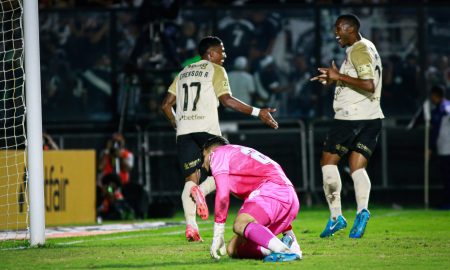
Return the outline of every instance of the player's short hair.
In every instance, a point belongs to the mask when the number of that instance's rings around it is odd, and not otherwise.
[[[356,28],[356,30],[359,30],[361,24],[360,23],[360,19],[354,14],[343,14],[338,17],[336,21],[340,21],[339,20],[343,21]]]
[[[199,43],[198,48],[198,52],[200,56],[202,56],[206,53],[208,49],[212,47],[219,46],[222,44],[223,44],[221,39],[215,36],[206,36],[208,37],[204,37]]]
[[[444,97],[445,93],[445,92],[444,88],[438,85],[433,85],[435,86],[432,86],[431,90],[431,94],[439,97]]]
[[[225,138],[221,136],[215,136],[211,138],[207,140],[207,141],[203,146],[202,150],[204,150],[216,145],[221,146],[230,144],[229,143],[229,141]]]

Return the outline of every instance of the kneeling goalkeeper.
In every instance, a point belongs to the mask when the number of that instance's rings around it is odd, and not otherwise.
[[[292,229],[291,223],[296,217],[299,210],[299,202],[292,184],[285,174],[280,165],[266,156],[253,149],[238,145],[231,145],[224,137],[219,136],[209,139],[203,148],[203,167],[214,176],[216,187],[214,235],[210,251],[211,256],[216,259],[225,254],[224,228],[228,213],[230,193],[244,201],[233,225],[233,230],[236,235],[231,239],[226,251],[231,258],[257,258],[272,262],[277,261],[288,261],[301,259],[302,253]],[[283,233],[281,241],[276,235]]]

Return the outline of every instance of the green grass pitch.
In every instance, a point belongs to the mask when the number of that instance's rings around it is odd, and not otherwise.
[[[184,226],[180,225],[168,228],[86,237],[48,239],[44,248],[6,249],[0,249],[0,269],[191,269],[320,269],[450,269],[450,211],[438,211],[374,209],[364,237],[360,239],[348,239],[349,228],[352,226],[355,215],[354,211],[344,211],[349,227],[343,231],[328,239],[320,239],[318,236],[325,225],[328,215],[327,210],[301,210],[293,225],[303,251],[304,260],[287,263],[265,263],[255,260],[239,260],[223,257],[219,262],[210,259],[209,248],[212,236],[212,221],[200,223],[201,233],[205,243],[187,243],[184,237]],[[230,239],[232,235],[231,226],[234,216],[230,216],[227,223],[226,239]],[[170,221],[183,221],[180,214]]]

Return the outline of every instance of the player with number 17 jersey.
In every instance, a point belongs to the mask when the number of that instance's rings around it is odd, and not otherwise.
[[[186,67],[181,71],[170,86],[168,91],[176,96],[176,108],[177,136],[197,132],[204,132],[216,135],[221,135],[219,123],[217,107],[219,106],[219,102],[218,98],[222,95],[231,93],[227,74],[224,68],[221,66],[206,60],[201,60]]]

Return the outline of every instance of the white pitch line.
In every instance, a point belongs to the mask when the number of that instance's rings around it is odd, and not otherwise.
[[[19,250],[29,248],[24,246],[20,246],[18,247],[12,248],[8,248],[0,249],[0,250],[4,251],[13,250]]]
[[[180,231],[176,231],[163,233],[153,234],[145,234],[131,235],[121,236],[111,237],[100,239],[102,241],[108,241],[120,239],[124,239],[139,238],[143,236],[147,236],[145,237],[152,236],[150,237],[157,236],[162,236],[179,235],[185,233],[185,232],[186,231],[182,230]],[[71,245],[88,242],[97,241],[99,240],[97,239],[94,239],[90,240],[81,240],[63,243],[56,243],[56,245]],[[211,228],[207,228],[201,230],[203,231],[208,231],[213,230],[212,226]],[[227,226],[224,228],[230,229],[231,227],[232,226]]]
[[[179,231],[177,231],[162,233],[151,233],[153,234],[142,233],[135,235],[117,236],[100,239],[102,241],[108,241],[120,239],[124,239],[139,238],[145,236],[145,237],[162,236],[179,235],[185,233],[184,229]],[[98,241],[99,239],[91,239],[89,240],[79,240],[62,243],[56,243],[55,245],[63,246],[67,246],[84,243],[89,242]],[[1,250],[14,250],[25,249],[29,247],[22,246],[21,247],[11,248],[0,249]],[[208,231],[213,230],[213,227],[209,227],[207,228],[203,228],[202,231]],[[225,228],[229,229],[232,227],[230,226],[225,226]],[[155,230],[159,228],[157,228],[152,228],[149,230]],[[210,222],[200,222],[203,223],[212,223]],[[179,225],[176,225],[172,227],[175,227]]]

